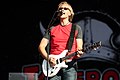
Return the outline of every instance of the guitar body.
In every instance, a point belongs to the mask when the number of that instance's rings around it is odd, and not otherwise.
[[[67,54],[68,50],[64,50],[60,55],[49,55],[50,58],[51,56],[57,59],[57,64],[53,67],[50,66],[49,62],[46,62],[48,61],[44,59],[42,65],[42,69],[45,76],[51,77],[57,74],[61,68],[67,68],[68,67],[65,63],[65,61],[62,61],[61,63],[60,58],[66,57],[64,56]],[[47,68],[48,66],[48,70]],[[48,71],[48,72],[47,73],[47,71]]]

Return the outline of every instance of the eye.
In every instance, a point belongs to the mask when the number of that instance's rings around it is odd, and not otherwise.
[[[69,8],[64,8],[64,10],[69,10]]]
[[[59,8],[59,10],[65,9],[63,10],[68,10],[70,9],[65,7],[63,8]]]
[[[62,10],[64,8],[59,8],[59,10]]]

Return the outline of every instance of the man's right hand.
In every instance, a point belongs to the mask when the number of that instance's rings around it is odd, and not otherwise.
[[[56,59],[54,57],[50,57],[49,60],[50,66],[54,67],[56,64]]]

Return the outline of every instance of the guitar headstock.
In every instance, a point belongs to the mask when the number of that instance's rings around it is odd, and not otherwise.
[[[101,41],[93,43],[91,47],[93,46],[93,50],[94,48],[98,48],[101,47]]]
[[[94,42],[94,43],[89,45],[84,48],[84,52],[88,51],[89,50],[96,50],[101,47],[102,44],[101,41],[97,41],[99,42]]]

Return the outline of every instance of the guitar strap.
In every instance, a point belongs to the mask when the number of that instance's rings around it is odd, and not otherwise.
[[[68,52],[70,52],[71,51],[74,39],[75,32],[76,28],[76,25],[74,24],[72,24],[72,26],[69,39],[67,44]]]

